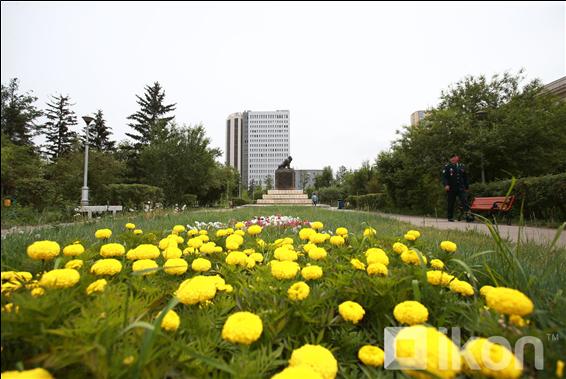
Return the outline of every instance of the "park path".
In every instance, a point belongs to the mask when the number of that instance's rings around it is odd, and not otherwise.
[[[441,219],[421,216],[410,216],[384,213],[382,212],[371,212],[380,216],[410,223],[416,226],[425,227],[430,227],[447,230],[475,231],[490,235],[489,230],[485,224],[478,222],[469,223],[462,221],[449,222],[445,219]],[[524,226],[520,227],[516,225],[498,225],[499,232],[502,238],[516,243],[520,239],[521,242],[532,242],[538,245],[546,246],[550,246],[556,235],[557,229]],[[556,247],[566,248],[566,231],[564,231],[556,243]]]

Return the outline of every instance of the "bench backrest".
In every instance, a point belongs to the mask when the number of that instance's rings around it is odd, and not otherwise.
[[[470,208],[473,210],[489,210],[493,209],[494,210],[507,211],[511,209],[515,200],[515,196],[510,196],[506,197],[502,196],[500,197],[475,197]]]

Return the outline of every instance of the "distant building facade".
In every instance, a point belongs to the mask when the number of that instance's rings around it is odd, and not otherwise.
[[[296,189],[300,190],[304,190],[309,187],[314,187],[315,180],[316,176],[321,175],[324,170],[317,170],[313,169],[309,170],[303,169],[295,170],[295,179]]]
[[[242,113],[233,113],[228,116],[226,128],[226,164],[235,168],[241,173],[242,169],[242,139],[243,141],[242,132],[243,128],[242,121],[243,120]]]
[[[561,100],[566,101],[566,76],[563,77],[558,79],[544,86],[544,89],[549,92],[559,97]]]
[[[427,112],[423,110],[420,110],[413,112],[410,117],[411,122],[411,126],[416,126],[426,117],[428,112]]]

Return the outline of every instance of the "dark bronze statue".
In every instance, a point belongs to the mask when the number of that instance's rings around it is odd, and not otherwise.
[[[283,163],[278,166],[278,169],[286,168],[290,169],[290,164],[292,160],[292,158],[290,155],[288,158],[283,161]]]

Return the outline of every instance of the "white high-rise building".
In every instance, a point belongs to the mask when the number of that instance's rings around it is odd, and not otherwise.
[[[242,184],[249,187],[252,183],[256,186],[260,184],[265,185],[266,177],[270,176],[273,186],[275,182],[275,171],[278,167],[290,154],[290,112],[286,110],[278,110],[276,111],[246,111],[241,114],[236,113],[229,116],[227,120],[227,141],[226,162],[239,170],[242,178]],[[241,130],[235,126],[241,124]],[[241,163],[239,168],[237,162]]]

